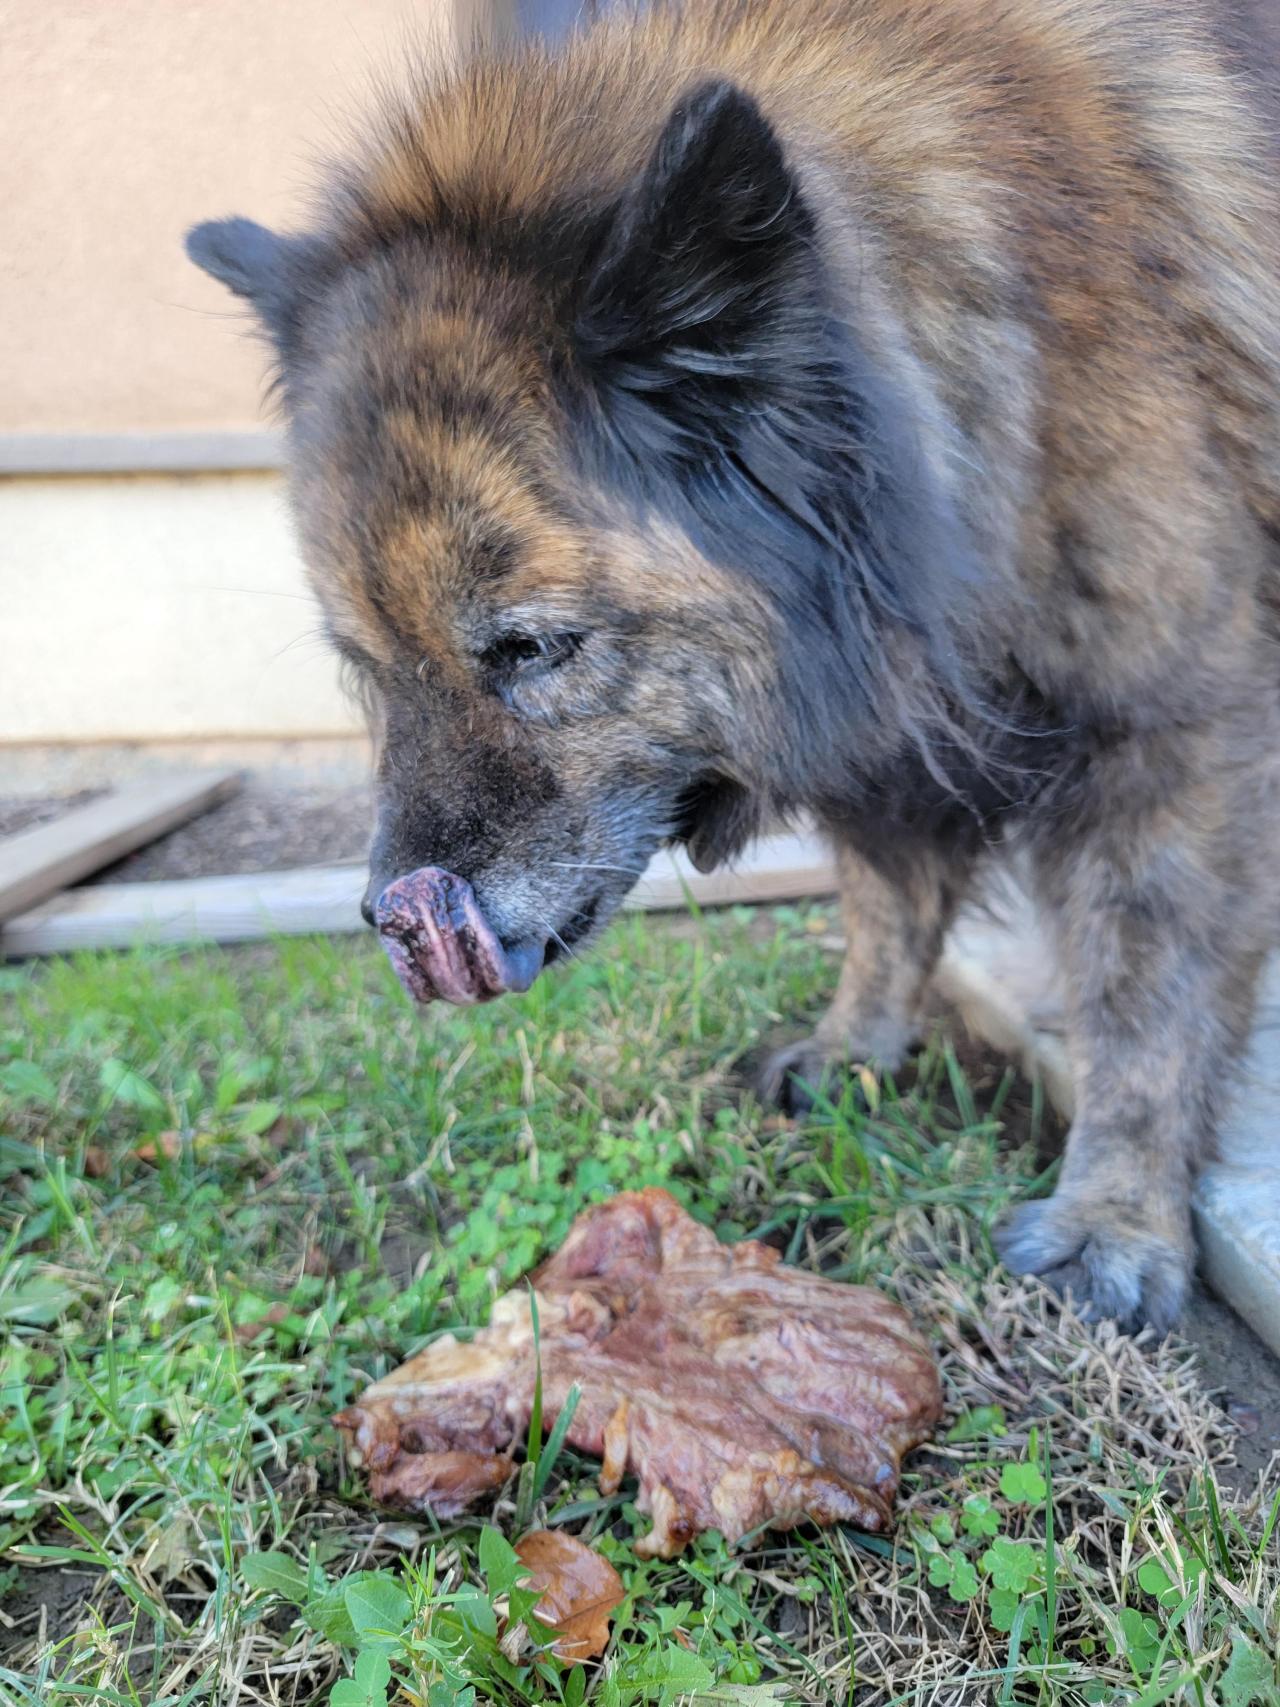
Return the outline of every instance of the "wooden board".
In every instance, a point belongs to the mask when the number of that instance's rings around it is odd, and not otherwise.
[[[758,838],[733,865],[705,874],[696,871],[682,850],[666,850],[657,855],[624,904],[630,908],[648,910],[684,910],[691,900],[697,906],[756,904],[833,894],[838,884],[831,850],[813,833],[779,833]]]
[[[0,948],[6,956],[38,955],[94,948],[121,948],[143,943],[241,942],[279,935],[365,930],[358,908],[367,877],[364,866],[337,865],[258,874],[99,886],[58,896],[0,927]],[[732,868],[705,875],[696,872],[682,853],[667,852],[657,855],[625,905],[648,910],[684,910],[690,901],[700,906],[766,902],[833,893],[836,875],[828,850],[813,836],[783,834],[761,838]]]
[[[243,780],[239,772],[187,772],[147,779],[116,790],[49,823],[0,839],[0,921],[10,919],[238,792]]]

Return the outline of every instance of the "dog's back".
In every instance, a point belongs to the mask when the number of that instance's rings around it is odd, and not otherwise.
[[[1239,67],[1249,89],[1250,97],[1263,119],[1274,151],[1280,157],[1280,9],[1273,0],[1217,0],[1216,21],[1219,37],[1233,65]]]
[[[1038,431],[1018,406],[1033,391],[1078,452],[1123,418],[1148,410],[1153,420],[1192,406],[1169,395],[1183,382],[1214,410],[1255,514],[1280,535],[1278,206],[1245,90],[1280,119],[1273,65],[1280,29],[1269,0],[1216,0],[1208,13],[1190,0],[1001,0],[706,0],[619,13],[552,54],[518,50],[509,62],[485,60],[389,119],[363,166],[344,175],[337,225],[348,251],[385,246],[404,228],[483,235],[485,247],[568,287],[621,190],[641,169],[673,99],[702,80],[721,77],[750,92],[782,136],[806,197],[820,212],[824,249],[869,337],[879,313],[876,290],[887,291],[951,418],[988,421],[997,430],[983,460],[1014,470],[1018,439]],[[1178,347],[1182,380],[1149,354]],[[982,543],[989,561],[1016,548],[991,537]],[[1019,538],[1017,576],[1026,574],[1025,539]],[[1241,70],[1226,76],[1219,54]]]

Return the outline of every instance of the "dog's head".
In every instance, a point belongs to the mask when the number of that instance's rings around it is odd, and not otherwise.
[[[240,219],[196,227],[187,241],[193,259],[252,303],[277,353],[299,530],[332,638],[367,693],[378,736],[379,818],[366,903],[411,994],[469,1003],[527,984],[542,966],[600,928],[662,842],[680,837],[703,868],[732,854],[767,809],[838,790],[847,772],[893,745],[885,730],[886,623],[908,644],[932,625],[945,509],[922,469],[908,494],[898,469],[911,463],[900,398],[841,313],[812,209],[773,129],[750,96],[723,82],[699,86],[639,142],[633,166],[602,168],[603,183],[560,187],[549,167],[523,201],[489,142],[455,141],[452,168],[405,141],[392,164],[348,181],[319,235],[286,239]]]

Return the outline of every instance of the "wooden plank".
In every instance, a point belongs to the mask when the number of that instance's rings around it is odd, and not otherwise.
[[[366,879],[364,866],[338,865],[258,874],[101,886],[65,894],[10,921],[0,929],[0,950],[8,956],[49,954],[83,949],[208,942],[236,943],[280,935],[358,931],[365,929],[358,910]],[[684,910],[690,897],[700,907],[775,901],[834,892],[836,875],[827,849],[812,836],[782,835],[761,838],[733,868],[706,875],[695,872],[683,853],[665,852],[657,855],[625,905],[646,910]]]
[[[780,833],[759,838],[732,865],[704,874],[695,870],[682,850],[665,850],[656,855],[624,905],[641,910],[684,910],[690,898],[698,907],[766,903],[835,893],[838,882],[830,849],[812,833]]]
[[[69,885],[147,843],[236,793],[243,783],[240,772],[184,772],[142,780],[68,812],[55,821],[0,839],[0,921],[15,917]]]
[[[65,893],[0,927],[0,948],[6,956],[59,953],[83,949],[122,948],[139,944],[232,943],[285,935],[365,929],[358,910],[365,882],[363,866],[343,865],[257,874],[105,885]]]

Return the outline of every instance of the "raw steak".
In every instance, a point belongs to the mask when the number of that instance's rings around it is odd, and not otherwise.
[[[601,1490],[612,1493],[629,1472],[640,1482],[636,1505],[654,1521],[637,1552],[671,1558],[700,1530],[716,1528],[731,1542],[760,1527],[848,1521],[870,1531],[887,1527],[902,1454],[926,1438],[941,1412],[937,1370],[900,1308],[873,1290],[834,1282],[782,1264],[776,1251],[756,1241],[723,1246],[661,1189],[620,1194],[578,1217],[562,1247],[531,1277],[538,1301],[545,1427],[551,1427],[575,1382],[582,1393],[566,1437],[572,1446],[602,1458]],[[529,1294],[517,1289],[497,1301],[489,1325],[466,1344],[445,1336],[366,1392],[338,1418],[354,1463],[368,1468],[376,1501],[448,1517],[503,1482],[530,1420],[536,1369]]]

